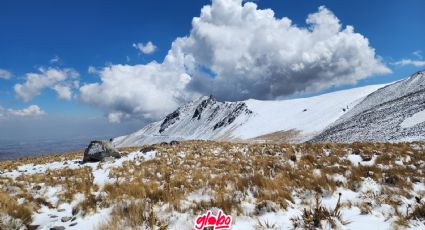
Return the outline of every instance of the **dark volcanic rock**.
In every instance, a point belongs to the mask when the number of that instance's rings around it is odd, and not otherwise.
[[[216,99],[212,96],[209,96],[208,98],[204,100],[199,104],[195,110],[194,115],[193,113],[192,119],[197,118],[197,120],[200,120],[202,112],[207,106],[212,105],[216,103]]]
[[[119,152],[114,148],[112,146],[110,142],[108,141],[92,141],[86,149],[84,153],[83,163],[84,162],[93,162],[102,161],[107,157],[120,158],[121,156]]]
[[[71,217],[62,217],[61,220],[61,222],[67,222],[71,220],[73,218]]]
[[[166,116],[166,117],[161,125],[159,132],[160,133],[164,132],[169,126],[173,124],[178,120],[179,120],[179,116],[180,114],[179,110],[177,110],[172,113]]]
[[[175,146],[181,144],[179,143],[181,142],[177,141],[174,140],[170,142],[171,147],[172,146]]]
[[[40,225],[28,225],[27,228],[29,230],[37,230],[38,229]]]
[[[170,144],[166,142],[162,142],[158,145],[163,146],[168,146]]]
[[[139,151],[140,152],[145,153],[156,150],[154,146],[146,146],[142,147]]]
[[[215,130],[219,128],[224,127],[232,123],[240,114],[244,112],[251,115],[252,111],[248,109],[245,103],[242,102],[237,104],[236,108],[231,111],[230,114],[223,119],[217,123],[215,124],[213,129]]]
[[[55,226],[51,228],[49,229],[51,230],[65,230],[65,227],[63,226]]]

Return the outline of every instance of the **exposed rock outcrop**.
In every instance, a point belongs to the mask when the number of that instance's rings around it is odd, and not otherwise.
[[[84,153],[83,162],[93,162],[102,161],[109,157],[117,158],[121,157],[120,153],[112,146],[111,142],[107,141],[98,141],[96,140],[91,142],[87,148],[86,148]]]

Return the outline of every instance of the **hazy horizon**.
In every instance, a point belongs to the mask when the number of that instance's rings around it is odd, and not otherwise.
[[[209,0],[182,2],[96,1],[85,2],[44,0],[37,2],[0,1],[0,106],[0,141],[12,143],[23,141],[62,140],[96,136],[113,137],[127,134],[140,129],[149,122],[158,120],[181,105],[202,95],[212,94],[220,100],[236,101],[251,98],[268,100],[303,97],[355,87],[397,81],[425,68],[425,31],[420,29],[425,18],[423,1],[416,0],[406,3],[399,1],[355,1],[351,2],[331,1],[275,1]]]

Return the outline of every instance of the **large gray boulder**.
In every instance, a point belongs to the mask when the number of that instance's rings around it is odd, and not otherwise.
[[[107,141],[100,141],[94,140],[96,141],[91,141],[91,142],[87,148],[86,148],[84,153],[83,162],[91,162],[104,161],[106,157],[107,158],[113,157],[114,158],[120,158],[121,156],[119,152],[111,145],[111,142]]]

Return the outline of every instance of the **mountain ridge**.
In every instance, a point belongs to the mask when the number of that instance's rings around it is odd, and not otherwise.
[[[422,113],[425,109],[425,71],[419,71],[409,77],[379,89],[369,95],[351,111],[343,116],[320,134],[311,140],[315,142],[344,142],[367,141],[406,141],[423,140],[425,132],[425,118],[421,116],[415,119],[415,114]],[[407,119],[411,119],[414,118],[410,126],[403,127],[403,122]]]
[[[161,120],[150,124],[132,134],[115,138],[113,143],[119,147],[158,143],[175,140],[191,140],[195,139],[252,142],[265,142],[269,141],[278,142],[343,142],[366,141],[390,141],[421,140],[425,131],[425,117],[420,112],[425,111],[425,71],[419,71],[409,77],[389,84],[371,85],[333,92],[311,97],[286,100],[274,100],[266,101],[251,99],[243,101],[229,102],[220,102],[212,96],[204,96],[181,106]],[[413,123],[413,127],[400,127],[406,119],[410,119],[409,123]],[[423,118],[424,123],[415,124],[416,120]]]

